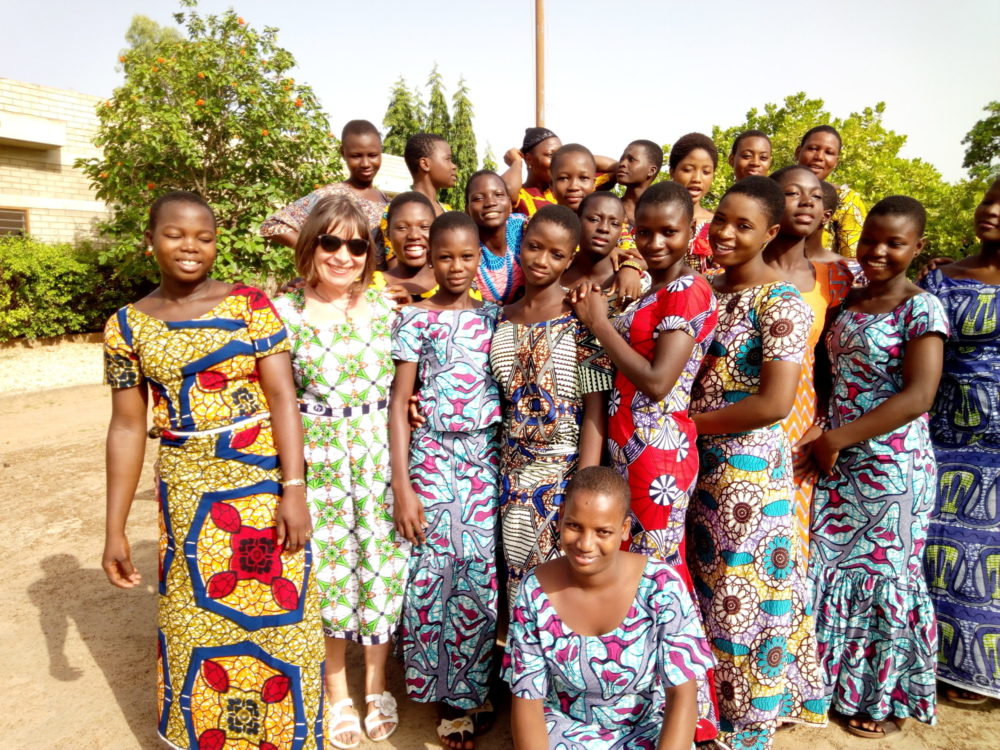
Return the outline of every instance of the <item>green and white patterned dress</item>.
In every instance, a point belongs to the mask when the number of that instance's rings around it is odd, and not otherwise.
[[[391,326],[395,311],[376,289],[365,292],[371,318],[363,323],[348,322],[319,329],[303,318],[304,292],[298,289],[274,302],[290,336],[293,369],[305,434],[307,498],[314,525],[313,541],[324,631],[327,636],[351,640],[367,645],[387,642],[395,631],[403,599],[410,545],[395,535],[392,512],[392,497],[389,490],[388,397],[395,370],[391,354]]]

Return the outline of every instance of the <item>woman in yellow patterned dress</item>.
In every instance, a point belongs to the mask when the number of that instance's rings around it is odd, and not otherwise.
[[[295,399],[285,330],[266,295],[251,287],[221,283],[207,277],[215,257],[215,218],[207,204],[194,193],[174,192],[153,203],[145,238],[161,271],[161,285],[148,296],[117,311],[105,328],[105,379],[112,388],[112,414],[107,441],[107,523],[103,567],[112,584],[128,589],[142,580],[133,565],[125,525],[143,463],[149,391],[153,396],[153,434],[161,438],[156,480],[160,514],[159,615],[157,639],[158,733],[174,748],[270,750],[322,749],[321,713],[323,644],[308,541],[311,526],[305,502],[302,431]]]

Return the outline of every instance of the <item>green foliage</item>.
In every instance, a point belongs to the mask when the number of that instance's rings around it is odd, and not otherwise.
[[[206,198],[216,211],[219,227],[217,277],[263,284],[269,276],[293,276],[291,254],[271,250],[257,234],[258,226],[274,206],[295,200],[318,186],[343,178],[335,140],[311,89],[287,75],[296,62],[289,52],[277,45],[277,29],[254,30],[233,12],[202,16],[192,9],[174,16],[187,32],[182,40],[142,41],[142,46],[123,55],[125,82],[98,109],[100,126],[94,143],[103,150],[102,158],[80,159],[76,164],[91,180],[98,196],[112,207],[112,217],[101,228],[109,243],[101,258],[119,265],[126,277],[155,279],[155,269],[139,251],[149,205],[159,194],[176,189],[193,190]],[[193,0],[182,0],[182,5],[193,8]]]
[[[429,94],[427,110],[421,127],[424,131],[440,135],[448,139],[451,133],[451,119],[444,93],[442,78],[438,70],[438,66],[435,64],[429,76],[426,84],[429,89]]]
[[[984,109],[988,116],[977,122],[961,142],[968,145],[963,163],[963,167],[969,170],[973,177],[987,182],[1000,177],[1000,101],[991,101]]]
[[[155,49],[157,44],[165,42],[178,42],[183,38],[177,28],[162,26],[147,16],[135,14],[125,34],[126,48],[120,51],[119,57],[137,56],[155,57]]]
[[[482,164],[481,169],[497,172],[499,168],[495,156],[489,143],[487,145]]]
[[[422,104],[418,95],[409,89],[404,78],[400,77],[394,84],[390,97],[390,101],[383,119],[383,126],[387,131],[383,143],[384,152],[400,156],[404,154],[405,144],[410,137],[421,130],[422,116]]]
[[[473,107],[469,97],[469,90],[463,77],[459,79],[458,86],[452,98],[452,117],[450,130],[447,137],[453,151],[453,158],[457,167],[457,184],[446,192],[445,201],[451,205],[453,209],[461,211],[465,208],[465,193],[464,188],[468,179],[477,169],[478,159],[476,138],[473,126]]]
[[[46,244],[28,237],[0,237],[0,339],[48,337],[71,333],[100,330],[106,320],[116,309],[142,295],[145,287],[120,278],[113,267],[100,263],[98,250],[91,245]]]
[[[971,225],[971,209],[984,189],[981,180],[964,181],[953,185],[945,182],[935,167],[919,158],[905,158],[898,154],[906,142],[906,136],[887,129],[882,121],[886,105],[881,102],[840,119],[825,111],[822,99],[810,99],[802,92],[785,98],[783,104],[767,103],[762,110],[751,109],[742,123],[726,128],[714,126],[711,135],[719,152],[719,164],[711,191],[702,203],[707,208],[715,205],[734,180],[727,158],[735,136],[743,130],[758,129],[769,134],[772,143],[773,163],[772,170],[795,162],[795,151],[803,134],[814,125],[831,124],[842,134],[844,146],[838,166],[829,179],[837,184],[847,184],[859,193],[868,207],[887,195],[906,194],[920,200],[928,211],[928,222],[926,256],[964,257],[974,240]],[[664,145],[665,161],[670,146]]]

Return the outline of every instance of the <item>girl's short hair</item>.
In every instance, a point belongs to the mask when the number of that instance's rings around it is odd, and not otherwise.
[[[730,155],[735,154],[739,148],[741,141],[748,138],[757,137],[765,139],[770,145],[771,141],[768,135],[759,129],[749,129],[739,133],[734,140],[730,151]]]
[[[694,132],[682,136],[671,148],[668,159],[668,167],[671,172],[675,170],[681,161],[694,151],[698,149],[705,150],[709,155],[715,168],[718,166],[718,151],[712,139],[705,134]]]
[[[812,135],[823,132],[833,135],[838,140],[839,149],[843,149],[843,143],[842,138],[836,128],[827,124],[816,126],[808,130],[802,137],[799,144],[799,149],[806,144],[806,143]]]
[[[362,275],[359,280],[363,288],[367,288],[371,283],[375,268],[375,253],[369,225],[365,215],[349,197],[339,195],[322,198],[312,210],[300,230],[295,249],[295,264],[297,272],[311,285],[316,284],[317,274],[314,261],[319,235],[327,233],[328,228],[340,227],[351,236],[358,235],[369,243]]]
[[[395,196],[388,205],[386,212],[386,221],[391,228],[392,215],[403,206],[412,203],[419,203],[429,209],[433,217],[434,211],[434,207],[430,200],[423,194],[416,191],[406,191]]]
[[[211,215],[213,226],[217,226],[217,221],[213,209],[202,196],[194,192],[177,190],[166,193],[155,199],[149,209],[147,225],[147,230],[154,233],[159,214],[165,205],[176,202],[188,203],[202,207]]]
[[[785,210],[785,201],[784,192],[777,182],[769,177],[755,176],[749,176],[736,182],[728,189],[723,198],[731,194],[744,195],[756,201],[765,215],[770,225],[779,224]]]

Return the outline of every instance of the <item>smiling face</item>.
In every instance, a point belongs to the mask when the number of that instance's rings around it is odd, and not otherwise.
[[[339,247],[333,251],[325,250],[321,244],[316,245],[313,261],[318,286],[322,286],[335,294],[346,292],[363,274],[368,254],[358,256],[351,253],[346,243],[349,239],[361,239],[369,243],[368,253],[371,253],[370,238],[362,235],[346,226],[334,223],[327,228],[325,233],[339,237],[342,241]]]
[[[423,266],[427,261],[429,230],[434,218],[433,210],[424,203],[417,201],[411,201],[394,208],[389,226],[389,240],[401,264],[412,267]]]
[[[823,220],[824,211],[822,187],[818,178],[810,171],[802,169],[793,169],[783,174],[779,182],[785,197],[785,210],[781,220],[781,234],[802,237],[808,236],[818,228]]]
[[[981,242],[995,245],[1000,242],[1000,179],[991,185],[974,211],[974,223],[976,236]]]
[[[771,168],[772,160],[771,145],[767,138],[760,136],[747,136],[741,139],[736,150],[729,155],[728,162],[733,169],[736,181],[748,176],[767,176]]]
[[[498,175],[486,174],[475,178],[469,186],[466,210],[477,226],[483,229],[495,229],[500,226],[504,225],[512,210],[510,198],[503,180]]]
[[[915,220],[911,216],[894,214],[870,215],[866,218],[857,247],[857,259],[870,283],[886,282],[906,272],[914,258],[923,249],[924,239],[920,234]]]
[[[820,131],[809,136],[807,140],[796,149],[795,154],[798,163],[809,168],[821,180],[825,180],[838,164],[841,147],[839,139],[832,133]]]
[[[563,144],[557,136],[550,136],[537,144],[523,157],[530,176],[541,185],[548,185],[551,181],[551,175],[550,170],[552,157]]]
[[[429,177],[436,189],[446,189],[454,186],[457,179],[457,168],[452,157],[452,149],[446,141],[437,141],[430,156],[424,159]]]
[[[382,144],[380,138],[374,133],[349,134],[343,142],[340,149],[352,181],[360,185],[370,185],[373,181],[380,168],[382,159]]]
[[[478,234],[470,229],[460,227],[439,233],[436,237],[435,245],[430,254],[430,262],[436,281],[441,288],[454,294],[460,294],[468,291],[477,273],[480,259],[480,244]]]
[[[693,202],[697,207],[706,193],[710,190],[714,177],[715,169],[711,155],[705,149],[697,148],[684,157],[670,173],[671,179],[686,188],[691,196]]]
[[[606,256],[616,245],[621,235],[626,219],[621,201],[612,194],[600,194],[588,200],[580,215],[581,225],[580,251]]]
[[[603,493],[587,489],[579,489],[566,498],[559,521],[560,547],[574,572],[588,576],[603,572],[613,563],[623,541],[629,537],[629,517],[623,511],[621,502]]]
[[[526,285],[536,287],[545,287],[558,282],[573,256],[576,244],[571,232],[563,226],[550,221],[540,222],[534,219],[526,229],[522,244],[520,262],[524,272]]]
[[[762,252],[764,245],[776,235],[780,225],[771,225],[760,201],[746,194],[729,192],[725,195],[714,215],[709,227],[709,240],[715,262],[724,268],[740,266],[751,260]]]
[[[640,205],[637,211],[634,235],[637,247],[651,271],[666,270],[685,257],[695,221],[682,203],[672,202]]]
[[[655,166],[649,159],[646,151],[641,145],[633,144],[626,148],[619,161],[616,176],[617,183],[626,187],[641,185],[655,177],[657,171]]]
[[[157,213],[154,230],[145,232],[145,243],[151,246],[162,277],[189,284],[200,281],[208,275],[216,257],[216,226],[211,212],[203,206],[191,202],[174,200],[163,204]]]
[[[560,156],[552,166],[552,176],[551,189],[557,203],[577,211],[584,198],[595,190],[596,169],[593,158],[582,152],[571,151]]]

